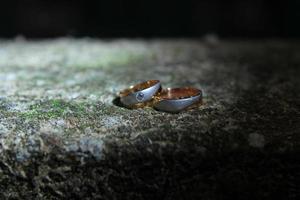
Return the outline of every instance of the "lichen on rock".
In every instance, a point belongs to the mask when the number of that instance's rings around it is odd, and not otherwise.
[[[299,43],[272,41],[216,41],[212,44],[202,40],[126,40],[106,41],[91,39],[75,39],[63,38],[55,40],[35,41],[0,41],[0,199],[16,198],[23,199],[95,198],[102,199],[219,199],[217,195],[229,197],[233,194],[238,198],[259,199],[263,197],[278,197],[291,198],[297,194],[296,182],[299,165],[296,160],[300,142],[299,135],[299,74]],[[193,86],[202,89],[204,95],[203,104],[177,114],[165,113],[149,108],[132,110],[121,107],[114,103],[118,91],[138,82],[149,79],[160,79],[164,87],[176,87]]]

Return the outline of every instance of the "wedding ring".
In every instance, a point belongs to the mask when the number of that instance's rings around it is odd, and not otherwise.
[[[156,98],[156,103],[154,104],[154,108],[155,108],[162,111],[175,113],[183,110],[199,102],[201,102],[202,98],[202,91],[198,89],[190,87],[187,87],[183,88],[169,88],[161,91],[157,97]]]
[[[161,84],[159,80],[148,80],[150,81],[143,82],[133,86],[120,92],[119,96],[120,98],[121,103],[125,106],[131,108],[136,108],[145,106],[146,103],[153,99],[154,95],[160,91],[161,89]]]

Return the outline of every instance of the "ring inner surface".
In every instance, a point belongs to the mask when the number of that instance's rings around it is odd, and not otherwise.
[[[143,82],[124,90],[120,92],[120,96],[123,97],[129,95],[130,93],[134,93],[148,88],[158,83],[160,81],[156,80],[148,80],[150,81]]]
[[[169,100],[183,99],[188,98],[202,94],[200,93],[202,92],[198,89],[194,88],[174,88],[172,89],[166,89],[161,92],[159,97],[160,99]]]

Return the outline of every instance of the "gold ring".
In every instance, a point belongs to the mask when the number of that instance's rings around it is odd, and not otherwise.
[[[139,108],[147,106],[149,106],[154,98],[154,97],[161,89],[161,84],[159,80],[149,80],[144,82],[143,82],[130,87],[126,89],[125,89],[119,93],[120,100],[123,105],[128,108]]]
[[[167,112],[171,112],[175,113],[181,111],[194,105],[201,102],[202,98],[202,91],[198,89],[190,87],[185,87],[183,88],[170,88],[162,90],[159,94],[159,95],[156,96],[154,106],[157,110],[159,110]]]

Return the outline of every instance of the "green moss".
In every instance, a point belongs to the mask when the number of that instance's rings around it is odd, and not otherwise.
[[[27,111],[19,113],[11,113],[13,114],[26,119],[31,120],[44,120],[61,118],[65,119],[70,117],[74,117],[78,119],[83,123],[85,120],[89,122],[89,119],[96,119],[100,117],[98,116],[109,115],[116,113],[120,114],[124,112],[121,108],[113,106],[108,106],[101,103],[93,102],[94,103],[82,102],[71,102],[60,99],[54,99],[50,100],[42,101],[31,105]]]
[[[63,118],[70,114],[75,114],[73,115],[79,116],[85,113],[85,107],[84,103],[81,103],[67,102],[63,100],[57,99],[52,99],[54,100],[49,100],[41,102],[37,104],[34,104],[30,106],[28,111],[26,112],[21,113],[21,117],[23,117],[27,119],[48,119],[59,118]]]
[[[144,60],[148,55],[144,53],[140,53],[138,52],[136,53],[124,51],[119,51],[113,50],[115,51],[109,51],[105,52],[92,60],[86,60],[83,62],[69,63],[68,66],[77,68],[81,69],[90,68],[99,68],[108,69],[112,67],[125,66]]]

